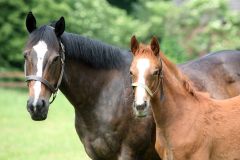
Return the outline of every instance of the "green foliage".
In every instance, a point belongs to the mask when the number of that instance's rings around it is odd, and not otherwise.
[[[129,42],[132,35],[136,35],[142,42],[149,43],[151,36],[156,35],[161,41],[161,48],[170,58],[176,62],[182,62],[188,59],[213,51],[225,49],[240,49],[240,32],[239,28],[240,24],[240,13],[232,10],[228,8],[228,0],[186,0],[179,7],[171,0],[153,0],[149,1],[143,0],[133,0],[135,1],[124,0],[121,5],[116,0],[96,0],[92,1],[86,0],[20,0],[0,0],[1,11],[0,26],[0,70],[4,67],[16,67],[22,69],[23,63],[22,51],[27,38],[28,34],[25,28],[25,19],[27,12],[32,10],[37,19],[38,25],[46,24],[50,21],[59,19],[63,15],[66,21],[66,31],[71,32],[78,33],[92,38],[124,48],[129,48]],[[120,9],[111,5],[112,3],[116,6],[124,7],[124,9]],[[131,11],[127,13],[131,7]]]
[[[240,22],[240,13],[232,10],[228,8],[228,0],[216,0],[212,1],[206,0],[186,0],[181,6],[177,6],[171,1],[166,2],[157,0],[146,1],[140,0],[140,3],[135,5],[135,17],[145,20],[148,19],[148,23],[151,24],[150,29],[148,33],[147,38],[154,34],[162,39],[161,47],[172,58],[173,58],[178,62],[214,51],[228,49],[240,49],[240,36],[236,36],[240,34],[239,26]]]
[[[98,39],[102,41],[122,47],[128,47],[130,39],[133,34],[142,34],[147,33],[147,28],[141,24],[140,20],[134,20],[131,16],[127,16],[126,12],[117,8],[111,6],[107,1],[103,0],[97,0],[93,1],[85,0],[78,1],[78,0],[74,2],[74,8],[68,20],[68,30],[74,32],[94,38]]]
[[[58,20],[61,16],[65,16],[67,20],[70,15],[71,9],[71,8],[65,0],[40,0],[42,1],[36,0],[32,0],[31,3],[31,10],[36,18],[37,20],[38,26],[45,24],[48,24],[49,22]],[[67,0],[69,1],[71,0]]]
[[[111,5],[116,6],[119,8],[126,10],[127,12],[131,12],[132,10],[132,4],[137,2],[137,0],[120,0],[122,1],[116,0],[107,0]]]
[[[229,31],[226,32],[227,27],[231,23],[226,19],[231,11],[227,7],[227,3],[223,0],[210,1],[204,0],[195,1],[188,1],[182,6],[180,11],[176,15],[175,11],[171,13],[172,21],[166,26],[174,26],[172,30],[168,33],[171,35],[177,35],[179,38],[179,43],[185,50],[189,54],[195,55],[199,55],[207,53],[211,51],[216,50],[215,47],[228,33]],[[225,49],[229,47],[225,46],[218,49]]]
[[[174,26],[168,25],[171,23],[172,19],[173,18],[171,14],[173,11],[177,14],[178,13],[180,9],[171,2],[173,1],[168,1],[150,0],[152,1],[139,0],[139,3],[135,4],[134,8],[135,8],[134,16],[142,21],[147,21],[148,27],[148,31],[146,36],[144,35],[143,41],[148,44],[152,36],[157,36],[159,39],[161,43],[160,45],[163,52],[168,55],[169,58],[175,62],[181,62],[185,61],[188,57],[184,54],[184,50],[182,46],[178,44],[179,40],[179,36],[178,38],[175,34],[170,34],[172,29]]]
[[[22,0],[17,1],[13,0],[1,0],[0,3],[1,8],[0,11],[0,42],[0,66],[7,66],[14,65],[18,67],[22,64],[19,64],[20,60],[22,60],[21,49],[24,45],[24,42],[23,37],[26,37],[26,34],[24,25],[23,21],[28,10],[29,10],[26,4],[26,1]]]
[[[22,68],[23,64],[22,50],[27,39],[28,34],[25,28],[25,18],[28,11],[32,11],[37,19],[37,25],[47,24],[50,21],[57,20],[60,16],[64,16],[66,20],[66,30],[69,32],[79,33],[105,42],[122,47],[128,48],[129,41],[132,34],[140,34],[147,33],[147,28],[143,26],[139,20],[135,20],[126,14],[126,11],[113,7],[105,0],[97,0],[93,1],[85,0],[45,0],[31,0],[33,1],[21,0],[17,1],[13,0],[3,0],[0,2],[0,6],[4,6],[4,10],[0,11],[1,15],[7,15],[0,17],[0,35],[1,33],[0,42],[1,47],[0,54],[0,67],[7,67],[11,66],[15,67]]]

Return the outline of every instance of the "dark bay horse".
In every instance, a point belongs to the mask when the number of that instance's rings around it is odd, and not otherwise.
[[[130,69],[134,88],[134,109],[137,116],[146,116],[150,106],[156,123],[156,148],[160,156],[164,160],[232,160],[240,158],[240,95],[230,99],[222,100],[211,99],[201,92],[196,91],[187,78],[183,73],[160,52],[160,48],[157,39],[153,37],[150,45],[139,44],[134,36],[131,39],[132,49],[134,56]]]
[[[74,107],[75,111],[75,127],[88,155],[93,159],[107,159],[111,160],[118,159],[130,160],[135,159],[159,159],[154,149],[155,137],[155,125],[151,116],[143,121],[134,116],[130,107],[132,104],[132,89],[129,74],[129,67],[132,60],[132,56],[128,52],[112,46],[74,34],[64,32],[65,24],[63,17],[52,26],[46,25],[37,28],[35,19],[33,15],[29,13],[26,20],[26,25],[30,35],[24,51],[25,63],[25,69],[27,77],[29,90],[29,99],[27,104],[27,108],[33,120],[43,120],[47,118],[50,96],[59,88]],[[227,63],[227,65],[234,68],[236,63]],[[231,57],[225,56],[222,65],[225,65],[224,61],[226,61]],[[193,63],[187,67],[191,68],[195,64]],[[228,56],[228,51],[224,53]],[[215,91],[209,91],[210,94]]]
[[[240,94],[240,57],[240,51],[228,50],[220,51],[212,53],[192,61],[188,62],[184,64],[178,65],[178,68],[193,82],[194,86],[197,90],[205,92],[209,92],[212,97],[216,99],[224,99],[236,96]]]
[[[132,114],[131,109],[132,102],[131,83],[128,70],[132,57],[129,53],[112,46],[108,45],[73,34],[64,32],[65,25],[64,18],[60,18],[53,27],[46,25],[37,28],[35,18],[32,13],[29,13],[26,20],[26,25],[30,35],[24,52],[25,62],[25,69],[29,90],[29,99],[27,104],[27,108],[33,120],[42,120],[46,119],[49,105],[49,99],[52,93],[56,92],[58,88],[61,90],[74,107],[75,111],[75,127],[88,155],[95,160],[156,160],[160,159],[156,152],[154,147],[155,141],[155,127],[154,122],[151,116],[143,120],[138,119]]]

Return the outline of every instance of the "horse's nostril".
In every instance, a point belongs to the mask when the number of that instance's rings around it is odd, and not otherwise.
[[[34,112],[34,106],[32,105],[31,104],[29,108],[31,112]]]
[[[27,107],[28,111],[33,112],[33,106],[30,100],[28,100],[27,103]]]
[[[31,113],[35,113],[37,111],[37,107],[32,104],[31,103],[28,107],[28,109]]]
[[[42,106],[43,108],[46,104],[44,100],[42,100]]]
[[[136,105],[136,109],[139,110],[144,110],[146,107],[146,103],[144,103],[140,105]]]

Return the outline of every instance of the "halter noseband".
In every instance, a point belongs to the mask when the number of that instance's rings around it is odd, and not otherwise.
[[[25,76],[26,78],[26,82],[33,80],[35,81],[39,81],[49,88],[50,91],[52,92],[53,96],[52,100],[49,102],[50,104],[55,100],[57,93],[58,90],[61,83],[64,71],[65,54],[65,51],[64,46],[61,42],[60,40],[60,50],[59,54],[60,52],[61,64],[61,70],[60,74],[56,87],[53,86],[55,85],[49,84],[51,83],[47,80],[41,77],[33,75]]]
[[[156,89],[152,92],[150,88],[146,85],[142,83],[136,82],[132,83],[132,86],[135,87],[140,87],[144,88],[151,97],[153,97],[153,96],[158,90],[160,84],[161,95],[160,96],[160,100],[162,101],[164,97],[163,86],[163,70],[162,61],[160,57],[160,61],[161,65],[160,71],[158,75],[158,81]]]

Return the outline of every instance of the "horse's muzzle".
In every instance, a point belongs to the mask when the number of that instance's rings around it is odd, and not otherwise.
[[[148,114],[148,106],[146,101],[145,100],[143,104],[136,104],[134,101],[133,108],[134,106],[135,115],[139,117],[146,117]]]
[[[34,103],[34,98],[30,97],[28,101],[27,102],[27,109],[30,114],[32,119],[36,121],[41,121],[46,119],[47,117],[49,105],[49,102],[46,100],[42,98],[40,98],[35,102]]]

